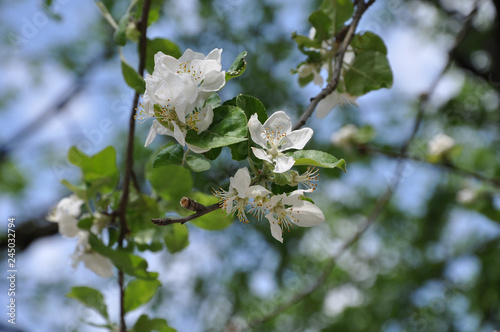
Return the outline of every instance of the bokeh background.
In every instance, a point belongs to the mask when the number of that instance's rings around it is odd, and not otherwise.
[[[254,329],[258,331],[433,331],[490,332],[500,328],[500,198],[499,194],[500,52],[499,1],[483,0],[468,32],[425,110],[425,118],[408,154],[420,160],[406,160],[400,183],[388,206],[354,246],[346,252],[319,288],[290,309]],[[174,256],[165,251],[144,254],[152,270],[160,273],[161,289],[150,304],[130,313],[130,322],[145,312],[164,318],[179,331],[232,331],[267,316],[281,303],[314,282],[342,244],[356,232],[397,173],[394,154],[412,130],[419,95],[426,91],[448,61],[448,52],[476,1],[377,0],[362,19],[358,30],[372,30],[385,40],[394,77],[394,87],[371,92],[358,100],[359,107],[337,108],[322,120],[314,116],[306,123],[316,131],[312,145],[347,161],[348,173],[322,169],[319,189],[311,196],[327,215],[327,222],[319,227],[287,233],[283,246],[271,237],[266,222],[234,223],[223,231],[211,232],[190,226],[190,246]],[[103,331],[84,322],[100,323],[98,315],[64,296],[73,285],[88,285],[103,291],[113,319],[118,320],[118,290],[115,277],[105,281],[81,266],[75,270],[70,267],[75,240],[61,237],[45,217],[50,208],[70,192],[59,182],[63,179],[77,180],[80,172],[66,160],[67,149],[74,144],[90,155],[112,145],[118,149],[118,165],[122,170],[127,119],[134,92],[121,79],[120,62],[112,37],[113,32],[92,1],[59,0],[35,1],[0,1],[0,121],[0,202],[2,234],[6,232],[7,217],[16,217],[18,314],[15,329],[2,318],[0,331]],[[159,20],[148,29],[148,37],[170,38],[183,49],[189,48],[206,53],[215,48],[223,48],[223,68],[227,69],[236,55],[248,50],[248,68],[243,77],[230,81],[220,94],[224,101],[241,92],[262,99],[269,113],[283,109],[296,119],[320,88],[310,85],[301,89],[291,72],[304,58],[291,39],[292,32],[308,35],[308,15],[319,6],[319,1],[255,0],[205,0],[165,1]],[[331,134],[348,123],[371,126],[378,133],[368,147],[339,147],[332,144]],[[439,132],[453,137],[462,150],[446,167],[425,162],[428,142]],[[136,172],[145,192],[150,190],[143,176],[143,168],[153,151],[169,139],[157,138],[152,146],[142,149],[149,126],[139,124],[136,136]],[[204,191],[215,180],[232,176],[238,164],[228,164],[228,150],[211,170],[196,178],[195,186]],[[6,242],[2,235],[0,303],[7,303]],[[117,18],[125,11],[129,2],[106,0],[106,4]],[[136,46],[129,43],[123,51],[129,63],[137,63]],[[464,188],[471,199],[464,203]]]

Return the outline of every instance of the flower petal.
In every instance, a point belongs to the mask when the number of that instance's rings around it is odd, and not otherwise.
[[[259,185],[253,185],[255,186],[250,186],[247,190],[245,196],[249,198],[262,197],[264,197],[271,193],[270,191],[263,187]]]
[[[323,213],[319,207],[312,203],[308,201],[300,199],[304,191],[305,190],[296,190],[287,197],[283,197],[283,204],[288,205],[292,205],[292,208],[288,209],[290,214],[294,216],[295,221],[294,223],[302,227],[309,227],[317,225],[322,223],[325,221],[325,217]]]
[[[223,50],[224,49],[220,49],[216,48],[210,52],[205,58],[205,60],[216,60],[220,65],[221,61],[221,54]]]
[[[178,59],[180,63],[193,60],[203,60],[205,59],[205,55],[202,53],[196,52],[188,48],[189,49],[186,49],[183,55]]]
[[[292,129],[292,124],[290,119],[287,114],[283,111],[278,111],[274,113],[265,121],[263,127],[270,132],[271,132],[276,129],[282,133],[290,133]]]
[[[259,159],[267,161],[271,163],[272,163],[272,159],[271,158],[264,150],[255,148],[256,147],[252,147],[252,150],[255,156]]]
[[[85,267],[91,270],[101,277],[104,278],[109,278],[113,276],[113,269],[114,265],[108,258],[99,254],[95,252],[86,253],[82,254],[81,259],[84,263]]]
[[[171,121],[171,125],[172,124],[174,129],[173,134],[174,138],[178,141],[177,142],[183,146],[185,146],[185,137],[186,133],[182,131],[179,127],[175,122],[176,121]]]
[[[265,131],[263,126],[258,119],[258,117],[257,112],[250,117],[249,123],[248,121],[248,126],[252,140],[257,144],[262,147],[262,148],[267,149],[267,140]]]
[[[214,114],[213,111],[212,106],[208,105],[200,111],[200,121],[198,121],[196,125],[198,129],[197,133],[199,134],[207,129],[212,123]]]
[[[230,187],[234,188],[238,193],[238,197],[242,198],[246,198],[246,193],[250,185],[251,179],[250,180],[250,175],[248,170],[245,166],[245,168],[241,168],[236,172],[235,176],[230,178]]]
[[[319,118],[323,118],[327,116],[330,112],[338,103],[338,94],[335,90],[334,92],[327,96],[322,100],[319,103],[316,110],[316,116]]]
[[[293,131],[286,136],[285,141],[280,147],[280,151],[285,151],[289,149],[303,149],[303,148],[311,138],[313,134],[313,130],[310,128],[304,128],[297,130]]]
[[[220,71],[220,69],[218,70],[214,70],[208,71],[205,75],[203,82],[199,87],[200,91],[205,92],[214,92],[220,90],[225,84],[225,71]]]
[[[274,159],[275,163],[275,167],[274,172],[277,173],[282,173],[287,171],[292,168],[295,162],[294,158],[284,155],[280,155],[275,158]]]
[[[280,242],[283,243],[283,239],[282,234],[283,232],[277,220],[274,218],[273,213],[268,213],[265,217],[269,220],[271,233],[274,238]]]

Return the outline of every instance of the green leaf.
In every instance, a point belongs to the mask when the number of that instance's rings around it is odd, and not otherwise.
[[[87,187],[84,185],[74,185],[72,184],[68,181],[64,179],[65,180],[61,180],[61,183],[71,191],[75,194],[81,199],[86,200],[90,199],[90,198],[87,192]]]
[[[293,191],[298,189],[298,186],[283,185],[283,186],[275,184],[277,183],[272,183],[271,186],[271,190],[273,194],[277,195],[285,193],[289,193]]]
[[[301,35],[299,35],[294,32],[291,38],[296,42],[299,49],[309,48],[313,48],[318,49],[321,47],[321,41],[317,40],[313,40],[309,39],[309,37]]]
[[[157,38],[152,40],[147,38],[146,47],[146,68],[149,73],[153,73],[154,67],[154,58],[157,53],[160,52],[178,59],[182,54],[177,44],[167,39]]]
[[[132,88],[137,92],[142,95],[145,92],[146,86],[145,82],[143,77],[136,72],[131,66],[122,59],[121,63],[122,73],[125,80],[128,86]]]
[[[314,12],[309,16],[309,21],[316,30],[315,39],[324,40],[332,38],[332,25],[333,23],[329,16],[322,10],[318,10]]]
[[[220,148],[215,148],[211,149],[203,154],[209,160],[215,160],[220,154],[222,150],[222,147],[218,147]],[[239,142],[238,144],[240,144]]]
[[[117,30],[115,30],[114,36],[114,40],[117,45],[122,46],[126,45],[127,40],[126,33],[127,26],[129,22],[129,17],[130,17],[129,13],[127,13],[120,19]]]
[[[244,112],[241,108],[233,106],[223,105],[214,109],[214,116],[213,121],[209,128],[200,134],[193,130],[189,130],[186,136],[186,142],[203,149],[210,149],[230,145],[247,140],[246,136],[248,132],[247,127],[247,119]]]
[[[141,257],[132,254],[122,249],[113,250],[113,249],[106,246],[98,239],[96,235],[89,233],[89,242],[93,250],[102,255],[109,258],[117,268],[132,276],[143,279],[157,279],[158,273],[147,271],[148,264],[146,260]]]
[[[291,153],[287,153],[295,159],[295,166],[306,165],[310,165],[319,167],[330,168],[340,168],[346,172],[346,164],[343,158],[339,160],[333,156],[325,152],[313,150],[301,150]]]
[[[91,157],[90,157],[82,152],[75,146],[69,148],[68,157],[69,162],[81,168],[83,175],[83,179],[86,186],[86,193],[87,199],[99,191],[106,193],[112,191],[118,183],[119,179],[119,175],[116,163],[116,151],[113,146],[108,147]],[[76,190],[81,194],[82,187],[74,187],[69,190]],[[62,183],[68,187],[72,186],[68,181]]]
[[[368,51],[374,51],[379,52],[386,55],[387,53],[387,49],[382,39],[377,35],[371,32],[360,33],[355,35],[351,41],[351,45],[356,53]]]
[[[141,315],[134,325],[132,332],[151,332],[155,331],[160,332],[175,332],[177,331],[169,326],[166,320],[158,318],[149,319],[147,315]]]
[[[183,147],[177,144],[173,144],[175,145],[168,146],[160,151],[156,157],[153,163],[153,168],[155,168],[173,164],[178,165],[182,165],[184,151]],[[195,172],[201,172],[210,169],[210,163],[202,157],[193,155],[188,155],[186,158],[185,166],[187,166]]]
[[[335,34],[343,27],[344,23],[352,17],[354,10],[354,8],[352,0],[325,0],[320,8],[326,12],[332,21],[334,29],[333,34]]]
[[[354,139],[358,143],[365,144],[373,140],[376,135],[376,133],[375,129],[371,126],[369,125],[365,125],[367,126],[360,127],[357,132]]]
[[[182,250],[189,245],[188,235],[188,231],[187,226],[179,223],[176,223],[171,225],[167,226],[167,233],[164,238],[165,245],[171,254],[173,254]]]
[[[80,219],[78,222],[78,228],[89,231],[93,224],[93,217],[88,217],[86,218]]]
[[[166,201],[170,203],[173,208],[179,208],[179,202],[181,198],[190,194],[193,184],[192,176],[190,171],[182,167],[175,165],[169,165],[161,168],[152,168],[146,171],[146,176],[155,191]]]
[[[124,306],[125,312],[129,312],[150,301],[158,289],[161,285],[160,281],[156,280],[149,280],[135,279],[128,284],[125,290],[124,302]]]
[[[243,74],[246,68],[247,64],[245,58],[247,56],[247,52],[243,51],[237,56],[227,72],[226,71],[225,78],[226,82],[227,82],[231,79],[239,76]]]
[[[391,69],[385,54],[374,51],[366,51],[356,55],[355,59],[350,68],[346,73],[344,77],[347,92],[353,95],[358,96],[365,94],[370,91],[382,88],[389,88],[392,86],[393,78]]]
[[[214,109],[220,106],[221,104],[221,100],[220,96],[216,93],[214,93],[209,96],[209,97],[205,102],[203,106],[210,106]]]
[[[107,307],[104,301],[104,297],[101,292],[95,289],[89,287],[81,286],[79,287],[72,287],[70,292],[66,296],[77,300],[87,307],[94,309],[105,318],[108,319]]]
[[[192,171],[197,172],[202,172],[208,170],[211,166],[209,162],[205,159],[199,156],[195,155],[188,155],[186,158],[186,163],[187,165]]]
[[[236,106],[244,110],[246,116],[248,121],[253,114],[257,114],[259,122],[263,123],[266,121],[268,117],[266,109],[263,103],[258,99],[252,96],[248,95],[243,95],[241,94],[236,97],[235,103],[236,101]]]
[[[233,218],[232,216],[226,216],[222,210],[217,210],[204,215],[189,222],[200,228],[207,230],[220,230],[225,228],[232,224]],[[194,192],[191,196],[194,200],[206,206],[207,206],[220,202],[215,196],[206,194],[201,192]]]

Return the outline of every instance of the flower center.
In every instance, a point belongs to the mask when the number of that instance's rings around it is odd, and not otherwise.
[[[268,148],[268,152],[274,157],[275,157],[279,154],[281,145],[283,144],[286,138],[287,134],[288,133],[284,132],[284,127],[282,127],[276,126],[276,129],[265,128],[264,134],[266,135],[267,142]]]
[[[197,126],[197,123],[206,117],[206,111],[202,113],[201,112],[202,110],[195,108],[192,113],[188,114],[186,117],[186,125],[190,128],[195,130],[198,132],[199,130]]]
[[[203,73],[201,69],[197,68],[193,65],[191,65],[191,61],[189,60],[187,61],[179,64],[179,65],[178,69],[176,73],[179,74],[186,74],[190,76],[194,79],[195,83],[197,83],[201,84],[202,78],[203,80]]]

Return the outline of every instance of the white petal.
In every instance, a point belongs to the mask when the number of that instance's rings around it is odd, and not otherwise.
[[[221,54],[223,50],[224,49],[220,49],[216,48],[210,52],[206,57],[205,59],[208,60],[216,60],[220,65],[221,61]]]
[[[323,118],[327,116],[330,112],[338,103],[338,94],[336,91],[327,96],[322,100],[319,103],[316,110],[316,116],[319,118]]]
[[[287,171],[292,168],[295,162],[294,158],[284,155],[279,155],[274,159],[275,163],[275,167],[274,172],[277,173],[282,173]]]
[[[264,197],[271,193],[270,191],[263,187],[259,185],[253,185],[255,186],[250,186],[247,190],[245,196],[249,198],[262,197]]]
[[[313,134],[313,130],[310,128],[304,128],[297,130],[293,131],[286,136],[285,141],[280,147],[280,151],[284,151],[290,149],[303,149],[303,148],[311,138]]]
[[[152,143],[152,142],[158,134],[163,135],[174,136],[174,132],[164,126],[156,120],[154,120],[149,132],[147,138],[146,137],[145,147]]]
[[[188,143],[186,143],[187,147],[192,151],[196,153],[203,153],[208,151],[211,149],[206,149],[195,146]]]
[[[215,70],[211,70],[206,73],[203,83],[199,86],[200,91],[207,92],[214,92],[220,90],[225,84],[225,71]]]
[[[271,233],[274,238],[280,242],[283,243],[283,239],[282,234],[283,232],[277,220],[274,218],[273,213],[268,213],[265,217],[269,220]]]
[[[198,129],[198,134],[199,134],[207,129],[212,123],[214,114],[213,111],[212,107],[209,105],[204,108],[200,111],[200,115],[201,119],[196,125]]]
[[[263,125],[266,130],[267,128],[270,132],[276,129],[282,133],[290,133],[292,128],[292,124],[290,119],[286,113],[282,111],[277,111],[270,116]]]
[[[248,123],[248,126],[252,140],[257,144],[262,147],[262,148],[267,149],[267,140],[265,131],[263,126],[258,119],[258,115],[256,113],[251,116],[251,117]]]
[[[75,217],[67,215],[59,221],[58,226],[59,233],[64,236],[67,237],[71,238],[77,236],[80,230],[78,227],[78,221]]]
[[[313,81],[314,84],[320,87],[322,87],[324,83],[324,79],[321,75],[317,70],[314,70],[313,72],[314,76]]]
[[[98,275],[104,278],[110,278],[113,274],[113,264],[108,258],[101,255],[95,252],[89,252],[91,253],[86,253],[82,255],[81,259],[84,263],[85,267],[86,267],[94,272]]]
[[[249,172],[247,168],[245,167],[246,168],[241,168],[236,172],[235,176],[230,178],[230,186],[235,189],[238,193],[238,197],[242,198],[246,198],[246,196],[245,195],[250,185],[251,180]]]
[[[257,158],[263,160],[267,161],[271,163],[272,163],[272,159],[269,154],[267,154],[264,150],[255,148],[256,147],[252,147],[252,151]]]
[[[157,128],[154,124],[158,122],[156,119],[153,123],[153,124],[151,127],[147,137],[146,140],[144,147],[146,147],[150,144],[151,144],[153,140],[154,140],[157,135]]]
[[[303,191],[297,191],[292,192],[288,197],[283,198],[283,204],[292,205],[292,208],[288,210],[290,214],[294,216],[296,220],[295,224],[302,227],[309,227],[317,225],[322,223],[325,221],[325,217],[323,213],[319,207],[308,201],[298,198],[302,195]]]
[[[66,211],[68,214],[76,217],[80,215],[81,211],[81,205],[85,202],[73,193],[71,196],[62,199],[58,204],[58,209],[62,209]]]
[[[205,59],[205,55],[203,53],[195,52],[192,50],[188,48],[189,49],[186,49],[183,55],[179,58],[179,62],[182,63],[188,61],[195,60],[195,59],[199,60],[203,60]]]
[[[183,146],[185,146],[185,137],[186,133],[182,131],[174,121],[170,121],[173,126],[174,130],[173,135],[177,142]]]

